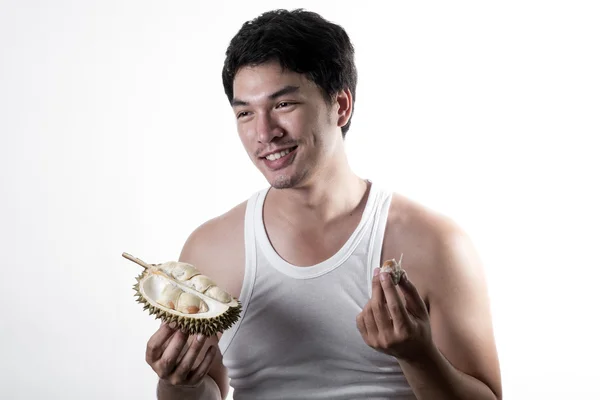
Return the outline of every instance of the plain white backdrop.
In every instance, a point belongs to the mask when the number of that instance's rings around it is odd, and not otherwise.
[[[353,123],[347,138],[347,150],[354,170],[453,218],[470,234],[486,266],[506,399],[599,399],[599,225],[600,43],[599,10],[593,1],[418,2],[272,1],[206,3],[198,1],[15,1],[0,2],[0,244],[1,248],[0,399],[152,399],[157,378],[143,360],[146,341],[159,325],[134,300],[132,286],[139,270],[120,255],[124,250],[150,262],[176,260],[187,236],[197,225],[233,207],[266,184],[247,157],[237,137],[234,120],[219,78],[226,46],[243,22],[273,8],[308,8],[345,27],[355,44],[359,79]]]

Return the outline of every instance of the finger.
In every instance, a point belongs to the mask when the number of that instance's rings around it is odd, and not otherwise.
[[[367,332],[367,336],[375,337],[378,335],[379,331],[373,314],[371,305],[369,304],[363,311],[363,320],[366,332]]]
[[[385,296],[382,289],[380,281],[382,275],[380,272],[380,268],[375,268],[373,277],[372,282],[372,292],[371,299],[368,304],[370,305],[371,311],[371,315],[374,321],[381,319],[383,325],[383,319],[390,317],[383,314],[388,312],[385,309]]]
[[[153,363],[157,361],[162,355],[166,346],[164,345],[168,342],[175,332],[175,330],[168,325],[164,324],[152,335],[147,344],[146,355],[146,361],[149,363]]]
[[[364,339],[366,338],[368,334],[364,320],[364,316],[362,312],[357,316],[356,321],[356,325],[358,330],[363,338]]]
[[[178,358],[176,364],[179,364],[187,352],[193,344],[197,341],[196,339],[196,335],[190,335],[185,343],[183,348],[180,353]]]
[[[191,371],[189,379],[191,384],[195,384],[199,382],[205,375],[208,371],[214,359],[217,352],[216,345],[210,346],[205,355],[203,360],[200,364],[196,369]]]
[[[410,321],[409,315],[397,289],[388,273],[384,273],[380,275],[382,277],[381,282],[382,289],[386,300],[388,310],[391,317],[391,320],[394,327],[400,327],[408,321]]]
[[[187,335],[182,332],[178,330],[173,336],[171,341],[163,353],[161,358],[158,362],[158,372],[161,377],[171,374],[174,369],[176,365],[177,360],[187,340]]]
[[[165,342],[164,341],[163,348],[161,353],[161,355],[168,346],[175,335],[174,335],[178,330],[177,324],[174,321],[167,325],[172,329],[173,333]]]
[[[185,353],[182,351],[183,356],[175,369],[173,374],[179,377],[182,381],[187,378],[202,348],[206,342],[206,336],[200,335],[191,335],[191,341],[188,341],[189,347]]]
[[[375,268],[374,275],[372,279],[372,289],[371,300],[378,303],[380,302],[384,302],[385,300],[383,292],[381,287],[380,280],[381,272],[380,274],[379,268]]]
[[[200,347],[200,352],[196,357],[191,368],[189,369],[193,370],[197,369],[204,358],[206,353],[208,350],[212,345],[212,343],[219,343],[217,342],[212,342],[211,337],[207,337],[203,342],[201,348]]]
[[[405,296],[406,302],[406,307],[409,312],[416,317],[424,317],[428,316],[427,308],[424,301],[419,294],[418,290],[414,285],[408,278],[406,273],[404,273],[400,280],[399,285],[401,289]]]
[[[197,369],[204,358],[206,353],[210,347],[214,346],[218,346],[218,342],[219,340],[217,336],[208,336],[205,341],[198,356],[197,356],[195,361],[191,369],[193,370]],[[217,355],[220,354],[218,350]]]
[[[374,280],[373,287],[374,295],[371,301],[371,306],[373,317],[379,331],[383,331],[391,329],[393,326],[389,311],[386,303],[386,299],[382,285],[382,279],[389,280],[389,273],[382,273],[375,277]]]

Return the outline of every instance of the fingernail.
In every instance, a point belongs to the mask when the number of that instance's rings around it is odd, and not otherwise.
[[[202,334],[198,334],[196,338],[198,340],[196,341],[201,341],[203,337],[203,336]]]
[[[374,277],[378,276],[380,273],[380,267],[379,269],[378,267],[374,269]]]
[[[389,278],[389,274],[385,272],[380,274],[379,275],[381,281],[385,281]]]
[[[174,328],[178,325],[174,322],[171,322],[169,325],[169,327],[172,329],[176,329]]]

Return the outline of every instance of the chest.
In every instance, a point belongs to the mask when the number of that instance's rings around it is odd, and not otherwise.
[[[308,266],[315,265],[330,258],[338,252],[350,238],[359,224],[361,217],[360,213],[352,213],[341,217],[329,222],[325,223],[314,216],[290,219],[284,217],[266,214],[264,222],[264,228],[270,243],[279,256],[291,264],[298,266]]]
[[[276,365],[288,369],[302,366],[336,362],[342,360],[353,365],[371,364],[380,356],[365,344],[356,327],[356,317],[369,299],[369,283],[366,278],[364,261],[351,259],[344,265],[329,274],[313,279],[295,279],[273,272],[263,265],[258,264],[256,274],[256,280],[244,319],[235,337],[243,338],[243,341],[233,341],[228,351],[229,368],[245,370],[260,371]],[[276,355],[271,360],[266,354]]]

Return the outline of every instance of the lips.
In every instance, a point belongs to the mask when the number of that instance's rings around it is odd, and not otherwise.
[[[274,153],[269,154],[267,157],[263,157],[261,158],[264,163],[268,169],[273,170],[278,170],[287,167],[294,159],[296,154],[297,146]]]
[[[282,151],[278,152],[272,153],[265,157],[266,159],[270,161],[274,161],[290,153],[292,149],[290,148],[291,149],[286,149]]]
[[[294,150],[298,146],[294,146],[274,152],[270,153],[266,156],[263,156],[259,158],[267,159],[271,161],[273,161],[288,154],[290,152]]]

